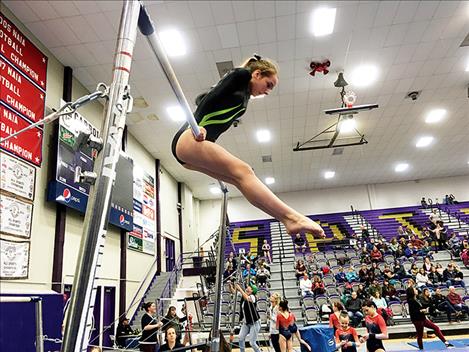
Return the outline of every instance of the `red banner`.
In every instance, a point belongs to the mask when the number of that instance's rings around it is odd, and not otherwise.
[[[41,120],[44,116],[45,94],[38,88],[23,76],[13,67],[9,63],[4,60],[0,59],[0,100],[30,120],[34,122]]]
[[[0,54],[10,61],[13,65],[30,78],[45,90],[46,88],[47,66],[47,57],[30,41],[19,31],[17,27],[0,12]]]
[[[32,128],[0,144],[1,149],[8,151],[21,158],[38,166],[41,166],[42,156],[42,145],[43,131],[37,128]],[[0,138],[3,139],[30,125],[31,124],[9,109],[0,104]]]

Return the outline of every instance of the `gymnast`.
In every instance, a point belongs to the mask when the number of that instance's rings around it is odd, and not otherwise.
[[[192,134],[188,123],[185,123],[175,136],[172,143],[172,151],[174,156],[185,168],[203,173],[216,179],[233,185],[238,188],[250,203],[283,223],[289,234],[310,233],[319,238],[325,238],[324,230],[315,222],[291,208],[282,201],[264,184],[259,180],[250,166],[215,143],[219,136],[227,130],[235,120],[245,113],[250,96],[268,95],[278,83],[277,66],[271,60],[255,55],[250,58],[240,67],[234,69],[228,73],[214,86],[206,93],[199,95],[196,100],[197,107],[194,116],[200,128],[200,134],[196,136]]]

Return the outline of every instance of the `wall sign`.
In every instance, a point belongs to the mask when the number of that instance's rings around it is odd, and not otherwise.
[[[28,278],[29,272],[29,257],[30,241],[13,241],[2,239],[0,239],[0,279],[4,280],[19,279],[23,279]]]
[[[30,239],[33,208],[33,204],[24,202],[25,201],[8,196],[4,194],[0,194],[0,212],[1,216],[0,221],[0,232],[11,235]]]
[[[34,200],[35,182],[36,171],[34,167],[27,164],[11,156],[4,153],[0,153],[0,189],[22,197],[32,201]]]

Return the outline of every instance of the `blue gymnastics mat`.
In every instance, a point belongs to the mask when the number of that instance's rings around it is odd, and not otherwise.
[[[438,340],[434,341],[424,342],[424,350],[427,351],[437,351],[446,350],[444,343]],[[447,340],[452,344],[453,344],[455,348],[463,348],[469,346],[469,339],[456,339],[452,340]],[[418,345],[417,342],[412,342],[407,344],[418,349]]]

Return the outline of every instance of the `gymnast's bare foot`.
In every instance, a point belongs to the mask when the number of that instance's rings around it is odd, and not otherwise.
[[[288,217],[290,218],[283,222],[289,234],[292,235],[299,233],[310,233],[316,238],[325,238],[325,234],[323,230],[317,223],[306,217],[300,214],[296,215]]]

